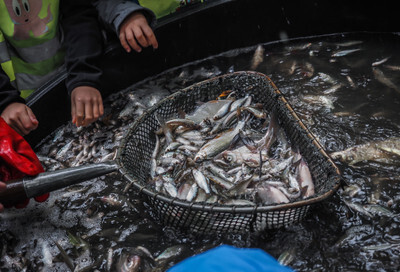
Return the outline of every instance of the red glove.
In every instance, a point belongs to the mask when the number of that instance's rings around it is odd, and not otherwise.
[[[6,183],[10,180],[19,179],[27,175],[34,176],[45,171],[35,153],[25,139],[14,130],[0,117],[0,180]],[[49,193],[34,198],[36,201],[41,202],[45,201],[49,197]],[[29,198],[14,207],[18,208],[22,208],[27,206],[29,202]]]

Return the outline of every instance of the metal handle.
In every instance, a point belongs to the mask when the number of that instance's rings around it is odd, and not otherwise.
[[[101,163],[91,164],[48,172],[41,173],[36,176],[30,177],[24,177],[23,179],[8,181],[6,190],[0,193],[0,203],[12,205],[19,202],[24,199],[34,197],[66,187],[78,183],[116,171],[119,167],[115,161],[110,161]]]

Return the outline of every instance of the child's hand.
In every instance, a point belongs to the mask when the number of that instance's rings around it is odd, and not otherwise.
[[[140,53],[143,47],[151,46],[155,49],[159,48],[157,40],[153,31],[149,25],[145,16],[140,12],[133,12],[130,16],[125,19],[120,28],[119,37],[121,44],[125,50],[129,53],[131,50],[131,48]]]
[[[9,104],[2,112],[1,116],[8,125],[13,128],[16,132],[22,136],[26,135],[37,128],[39,123],[31,109],[23,103],[16,103]]]
[[[102,116],[104,112],[102,97],[99,91],[95,88],[87,86],[81,86],[74,89],[71,94],[71,108],[72,122],[78,127],[83,126],[87,126]]]

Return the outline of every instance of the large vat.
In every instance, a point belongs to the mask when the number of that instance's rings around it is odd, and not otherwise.
[[[112,33],[108,42],[102,63],[105,73],[103,80],[103,86],[106,93],[119,91],[143,79],[161,72],[167,69],[233,49],[278,40],[284,37],[292,38],[324,34],[361,31],[384,32],[398,32],[398,22],[394,2],[380,2],[373,5],[367,5],[359,1],[342,1],[328,2],[312,1],[290,2],[274,2],[262,0],[216,0],[194,5],[189,8],[165,17],[161,18],[155,31],[159,42],[159,50],[147,49],[138,54],[134,53],[125,53]],[[65,73],[62,73],[40,89],[28,99],[28,104],[34,111],[40,123],[40,127],[25,138],[34,147],[42,139],[61,125],[70,120],[70,103],[64,85]]]

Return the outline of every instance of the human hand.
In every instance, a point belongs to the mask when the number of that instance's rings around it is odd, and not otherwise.
[[[26,135],[37,128],[39,123],[35,116],[33,112],[29,107],[22,103],[14,102],[16,103],[12,103],[5,108],[1,114],[1,116],[7,124],[11,127],[18,133],[22,136]]]
[[[71,110],[72,122],[78,127],[83,126],[87,126],[93,122],[103,115],[104,111],[102,97],[100,92],[95,88],[87,86],[81,86],[74,89],[71,93]]]
[[[145,16],[140,12],[134,12],[126,18],[121,25],[119,34],[119,38],[122,46],[128,53],[131,52],[131,48],[140,53],[143,47],[151,46],[155,49],[159,48],[157,40],[153,31],[149,25]]]
[[[6,187],[6,184],[5,183],[0,181],[0,192],[1,192],[5,191]],[[3,207],[2,203],[0,203],[0,212],[4,210],[4,205]]]

